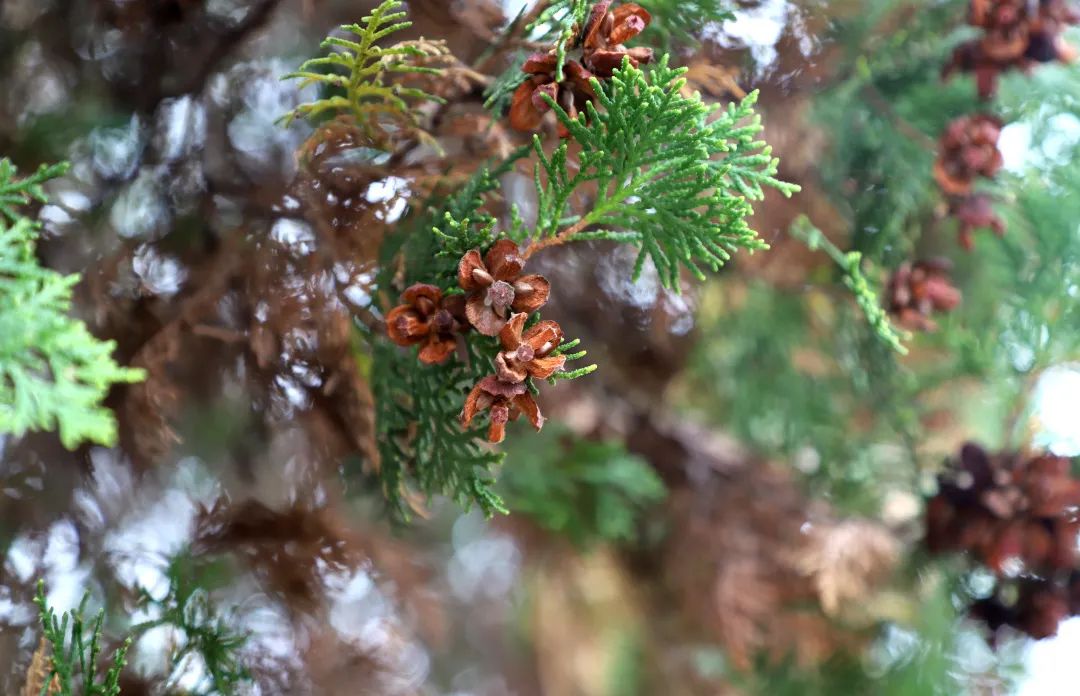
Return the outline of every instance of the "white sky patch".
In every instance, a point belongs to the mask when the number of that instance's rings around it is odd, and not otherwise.
[[[1080,142],[1080,119],[1070,113],[1059,113],[1050,117],[1044,113],[1034,117],[1037,121],[1045,122],[1045,133],[1038,147],[1033,146],[1034,134],[1030,122],[1020,121],[1008,124],[1002,129],[998,144],[1003,157],[1005,169],[1015,173],[1021,173],[1030,168],[1042,168],[1064,162]]]
[[[534,5],[534,0],[500,0],[506,17],[511,18],[516,17],[523,9],[531,7]]]
[[[1080,362],[1066,365],[1060,365],[1046,370],[1040,379],[1035,392],[1035,416],[1037,424],[1035,443],[1046,447],[1056,454],[1063,456],[1080,456]]]
[[[1080,618],[1072,618],[1059,624],[1058,635],[1054,638],[1032,643],[1027,656],[1028,673],[1017,691],[1017,696],[1062,696],[1076,692],[1076,684],[1080,682],[1080,662],[1075,658],[1080,651]]]
[[[1003,128],[999,136],[998,147],[1003,156],[1004,166],[1007,170],[1014,172],[1022,172],[1029,163],[1029,157],[1032,136],[1030,124],[1022,122],[1015,122],[1007,125]]]

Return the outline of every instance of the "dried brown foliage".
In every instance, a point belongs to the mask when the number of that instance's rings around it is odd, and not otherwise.
[[[50,647],[45,638],[41,637],[37,648],[33,654],[27,670],[26,677],[20,696],[42,696],[43,693],[49,696],[60,693],[60,686],[58,677],[53,675],[46,690],[46,682],[49,678],[51,668]]]

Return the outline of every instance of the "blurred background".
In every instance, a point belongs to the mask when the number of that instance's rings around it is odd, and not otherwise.
[[[43,162],[71,161],[71,171],[48,184],[39,255],[45,266],[84,277],[76,290],[77,313],[97,336],[117,340],[117,361],[147,369],[148,380],[110,393],[120,428],[119,446],[66,449],[49,433],[0,439],[0,693],[20,693],[41,634],[33,596],[40,577],[57,612],[87,602],[106,611],[106,646],[137,630],[121,694],[245,693],[630,696],[637,694],[1067,694],[1080,679],[1080,622],[1055,607],[1056,637],[972,615],[971,606],[1027,575],[1022,567],[998,576],[959,554],[932,554],[923,541],[925,500],[937,492],[936,477],[968,440],[990,451],[1045,450],[1068,459],[1080,454],[1080,75],[1063,50],[998,75],[990,101],[979,101],[987,76],[953,52],[976,36],[966,0],[733,1],[732,17],[695,26],[695,40],[665,32],[665,16],[710,4],[654,0],[653,45],[666,46],[706,100],[724,103],[759,88],[766,139],[781,159],[780,177],[804,188],[792,199],[769,195],[752,222],[770,247],[674,294],[650,270],[628,283],[634,251],[591,242],[538,255],[536,266],[558,289],[547,312],[589,348],[596,374],[545,393],[549,422],[541,434],[512,429],[498,487],[512,513],[490,519],[445,500],[418,501],[408,524],[388,518],[370,468],[374,438],[369,358],[351,336],[353,322],[371,316],[379,246],[386,228],[415,219],[434,180],[472,170],[525,140],[483,107],[485,87],[514,60],[497,38],[528,0],[409,0],[410,37],[443,38],[468,70],[442,85],[453,96],[430,130],[445,154],[421,153],[397,171],[376,175],[339,157],[302,165],[297,155],[313,126],[276,120],[314,93],[280,77],[319,52],[319,42],[339,25],[358,21],[375,4],[358,0],[0,0],[0,152],[27,173]],[[833,258],[807,244],[808,230],[861,255],[886,304],[902,304],[887,277],[920,258],[946,257],[963,301],[905,342],[910,353],[898,356],[869,327]],[[985,111],[1000,117],[1001,171],[978,186],[986,207],[959,211],[933,174],[941,137],[952,119]],[[503,196],[528,215],[534,191],[527,168],[503,176]],[[988,227],[996,214],[1005,235],[976,231],[972,250],[957,242],[962,226]]]

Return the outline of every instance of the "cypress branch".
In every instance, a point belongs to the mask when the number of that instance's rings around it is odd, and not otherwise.
[[[358,24],[343,25],[341,29],[357,37],[356,41],[337,37],[329,37],[321,43],[321,48],[336,51],[327,56],[307,60],[295,71],[287,74],[281,79],[298,79],[300,88],[318,84],[328,91],[326,96],[313,102],[301,104],[278,120],[286,126],[298,118],[315,118],[331,112],[351,118],[369,137],[385,140],[388,135],[378,122],[381,117],[423,134],[413,103],[425,101],[444,102],[441,98],[417,88],[407,86],[389,78],[410,75],[441,74],[441,70],[417,64],[424,60],[447,56],[449,52],[443,41],[416,40],[399,42],[387,47],[378,46],[379,41],[412,25],[410,21],[403,21],[406,15],[399,0],[385,0]]]
[[[766,186],[790,195],[799,188],[775,178],[778,163],[765,143],[754,139],[762,126],[753,111],[756,93],[718,114],[719,107],[705,104],[697,94],[688,99],[680,94],[685,70],[669,68],[667,56],[647,72],[633,67],[627,59],[609,81],[592,80],[602,110],[589,103],[588,112],[573,120],[553,101],[544,96],[581,148],[574,174],[568,166],[568,143],[562,143],[548,156],[538,137],[533,140],[538,162],[534,171],[539,213],[536,231],[525,255],[575,239],[605,239],[636,244],[640,252],[635,264],[634,279],[640,275],[646,260],[652,260],[664,285],[678,289],[680,267],[703,279],[702,265],[717,271],[737,249],[763,249],[768,247],[745,222],[752,211],[749,200],[761,200]],[[586,182],[594,184],[598,193],[591,209],[568,228],[559,225],[568,216],[571,194]]]
[[[117,437],[114,415],[101,404],[112,385],[142,380],[143,371],[119,366],[112,358],[115,342],[96,340],[83,323],[70,317],[73,287],[79,282],[79,275],[64,276],[39,265],[35,250],[39,226],[16,213],[14,206],[33,200],[45,200],[41,182],[66,170],[66,164],[43,167],[26,179],[16,179],[14,167],[4,158],[0,162],[0,432],[21,436],[30,430],[58,430],[62,443],[71,450],[84,440],[111,445]],[[5,225],[4,216],[15,221],[11,226]]]

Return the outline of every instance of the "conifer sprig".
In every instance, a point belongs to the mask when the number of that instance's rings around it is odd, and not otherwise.
[[[652,260],[664,285],[678,289],[680,266],[703,280],[702,265],[717,271],[738,248],[754,250],[768,248],[745,221],[752,211],[749,201],[763,198],[763,187],[772,187],[789,196],[800,187],[775,179],[778,163],[765,143],[753,138],[762,128],[753,111],[756,93],[716,115],[719,106],[705,104],[698,95],[688,98],[681,95],[683,69],[670,69],[666,56],[648,72],[633,67],[627,58],[609,81],[592,80],[601,110],[589,103],[588,112],[573,120],[553,101],[548,101],[581,148],[576,168],[568,167],[568,145],[563,143],[547,156],[538,137],[533,142],[539,161],[534,172],[540,213],[534,236],[524,255],[575,239],[605,239],[634,243],[640,250],[633,274],[638,278],[647,259]],[[573,192],[589,182],[596,186],[596,198],[587,214],[571,217],[570,200]]]
[[[329,55],[305,61],[297,71],[287,74],[281,79],[299,79],[301,88],[314,84],[327,88],[334,93],[312,102],[301,104],[280,119],[286,125],[298,118],[315,118],[328,113],[349,115],[371,138],[385,135],[378,122],[383,118],[420,130],[413,103],[425,101],[443,102],[441,98],[417,88],[406,86],[394,79],[403,75],[440,74],[440,69],[417,64],[425,60],[449,55],[444,41],[415,40],[399,42],[385,47],[377,45],[379,41],[412,25],[410,21],[403,21],[406,15],[399,0],[384,0],[371,14],[362,18],[361,23],[341,26],[342,30],[357,36],[357,41],[333,36],[323,41],[322,48],[334,50]]]
[[[45,181],[62,175],[68,171],[70,165],[65,162],[49,165],[41,165],[36,172],[25,178],[17,178],[15,168],[9,159],[3,158],[0,162],[0,224],[3,224],[5,216],[10,223],[15,223],[21,216],[16,209],[33,201],[46,202],[46,196],[42,186]]]
[[[115,342],[96,340],[83,323],[69,317],[73,286],[80,280],[77,275],[64,276],[39,265],[35,252],[37,226],[27,218],[18,218],[8,227],[2,217],[15,215],[11,206],[0,213],[0,432],[21,436],[31,430],[58,430],[63,445],[72,449],[85,440],[111,445],[117,436],[114,415],[100,404],[112,385],[142,380],[142,370],[120,367],[112,358]],[[18,204],[31,198],[44,199],[41,181],[64,170],[64,166],[42,167],[34,176],[21,181],[14,179],[14,169],[7,160],[0,160],[0,195],[6,196],[4,205]]]
[[[93,620],[88,624],[84,616],[89,596],[88,592],[83,598],[78,608],[64,614],[59,619],[46,600],[43,580],[38,585],[34,601],[38,608],[40,620],[44,635],[51,647],[51,657],[48,676],[43,680],[41,696],[54,693],[64,696],[74,696],[78,693],[88,696],[116,696],[120,693],[119,680],[121,672],[126,664],[126,655],[132,640],[127,638],[113,653],[112,664],[103,676],[98,673],[104,617],[104,610],[99,611]],[[54,690],[55,685],[59,687],[59,691]]]
[[[884,308],[878,292],[871,285],[862,270],[862,253],[853,251],[845,253],[829,240],[824,235],[806,216],[800,216],[791,227],[790,234],[805,243],[810,250],[824,250],[842,271],[844,284],[854,295],[856,302],[878,339],[892,350],[901,355],[906,355],[908,350],[902,343],[907,337],[906,332],[898,331],[892,324]]]
[[[170,558],[166,574],[169,584],[168,594],[159,599],[140,588],[140,605],[157,613],[157,618],[133,627],[133,632],[141,633],[158,626],[169,626],[178,630],[184,638],[174,648],[170,659],[174,678],[181,666],[189,655],[196,654],[200,656],[206,675],[200,688],[189,691],[192,695],[227,694],[236,693],[241,683],[250,682],[252,677],[240,660],[238,652],[247,641],[248,635],[235,629],[235,621],[219,612],[198,574],[199,564],[191,552],[185,550]]]
[[[479,426],[463,429],[458,421],[465,395],[477,380],[492,369],[491,355],[497,347],[484,337],[472,336],[469,341],[470,361],[451,360],[441,365],[418,365],[411,351],[406,352],[385,343],[376,344],[374,357],[377,368],[373,373],[381,463],[379,473],[387,501],[397,517],[406,518],[410,515],[406,503],[410,489],[428,496],[445,493],[467,509],[474,503],[488,516],[508,510],[493,489],[495,480],[490,471],[502,462],[504,455],[487,448],[484,428]]]
[[[374,342],[372,379],[380,460],[378,475],[391,512],[399,519],[408,519],[410,494],[449,496],[465,508],[475,504],[488,516],[508,510],[493,489],[496,480],[490,472],[502,462],[503,455],[488,448],[483,427],[462,428],[458,419],[465,396],[476,381],[491,372],[498,343],[490,338],[473,334],[466,336],[467,361],[452,358],[442,365],[419,365],[413,350],[404,351],[383,341]],[[458,259],[471,248],[487,248],[495,241],[494,217],[483,211],[485,201],[499,186],[498,178],[529,150],[523,147],[493,170],[480,168],[458,191],[421,220],[417,228],[404,231],[401,249],[384,248],[386,255],[401,253],[406,286],[414,282],[430,282],[449,292],[457,288]],[[391,270],[398,264],[386,261],[381,283],[386,287],[392,284]]]

